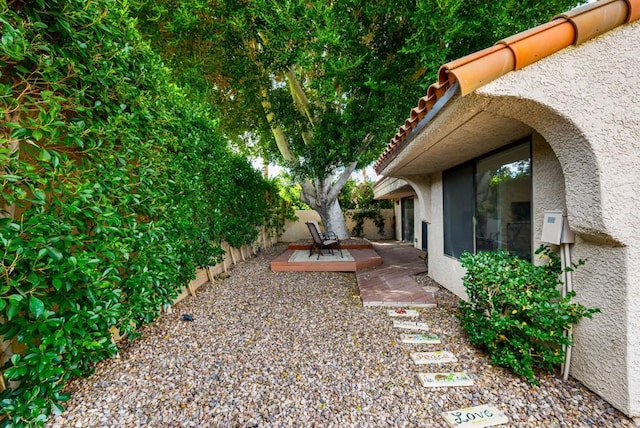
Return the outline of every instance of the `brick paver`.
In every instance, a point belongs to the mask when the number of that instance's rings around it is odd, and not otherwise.
[[[361,298],[364,306],[396,306],[435,307],[435,298],[432,292],[428,292],[415,281],[414,276],[418,274],[426,272],[426,265],[423,258],[424,252],[410,245],[397,242],[376,242],[372,244],[374,249],[382,258],[382,264],[378,267],[363,271],[356,272],[356,276]]]

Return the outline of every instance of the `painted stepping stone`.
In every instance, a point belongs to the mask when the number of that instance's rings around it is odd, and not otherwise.
[[[464,428],[468,427],[481,428],[509,423],[508,417],[501,411],[495,407],[490,405],[479,405],[481,406],[470,407],[452,411],[444,412],[442,414],[448,425],[453,428]]]
[[[400,337],[402,343],[421,344],[437,344],[441,343],[440,339],[437,335],[429,334],[419,334],[401,334]]]
[[[410,354],[412,359],[415,364],[435,364],[456,362],[457,360],[454,354],[448,351],[435,351],[431,352],[415,352]]]
[[[472,386],[474,383],[472,379],[468,376],[466,372],[447,372],[445,373],[418,373],[418,377],[424,387],[442,387],[465,386]]]
[[[429,330],[429,327],[427,323],[422,322],[410,321],[406,321],[394,320],[393,327],[396,328],[414,330],[420,330],[425,331]]]
[[[417,310],[409,309],[397,308],[399,309],[389,309],[387,310],[387,314],[392,317],[418,317],[419,315],[418,311]]]

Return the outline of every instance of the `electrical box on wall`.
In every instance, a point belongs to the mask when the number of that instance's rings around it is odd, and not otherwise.
[[[574,234],[571,230],[568,223],[566,212],[554,210],[547,210],[544,212],[544,216],[541,240],[544,243],[559,245],[563,243],[574,243]]]

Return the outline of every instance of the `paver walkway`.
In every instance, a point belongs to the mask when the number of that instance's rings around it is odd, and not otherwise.
[[[382,258],[382,264],[369,270],[356,272],[356,276],[361,298],[364,306],[423,307],[436,307],[435,294],[427,291],[415,281],[414,276],[418,274],[426,272],[427,268],[424,259],[424,252],[410,245],[392,241],[394,242],[373,242],[374,249]]]

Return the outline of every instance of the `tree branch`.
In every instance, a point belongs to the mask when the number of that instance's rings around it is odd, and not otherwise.
[[[264,110],[265,116],[274,137],[277,146],[285,161],[293,163],[298,162],[297,156],[292,152],[288,141],[284,132],[280,126],[276,124],[274,120],[275,116],[271,109],[271,105],[266,98],[265,91],[262,92],[264,97],[262,104]]]
[[[301,199],[311,207],[312,209],[317,210],[320,208],[320,204],[317,198],[317,189],[310,180],[304,180],[301,184]]]
[[[287,72],[287,78],[294,103],[296,107],[302,114],[306,116],[309,122],[312,127],[315,125],[313,116],[310,109],[310,104],[308,99],[303,89],[298,80],[292,65],[290,66]]]
[[[327,199],[330,200],[337,198],[338,194],[349,178],[355,169],[357,165],[357,161],[354,161],[346,167],[343,171],[340,176],[331,187],[331,189],[327,195]]]

